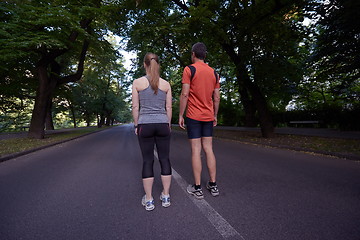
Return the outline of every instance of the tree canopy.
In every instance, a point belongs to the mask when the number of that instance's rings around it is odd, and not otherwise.
[[[110,20],[109,10],[118,8],[110,2],[91,0],[79,2],[58,0],[49,2],[27,0],[29,1],[1,1],[1,24],[0,41],[1,47],[0,51],[1,59],[5,64],[1,66],[2,84],[7,91],[2,96],[5,102],[11,97],[22,98],[26,96],[35,100],[30,125],[29,136],[39,138],[44,137],[44,128],[46,120],[52,117],[51,111],[54,94],[61,85],[68,84],[79,81],[83,76],[84,70],[88,64],[97,65],[98,69],[105,62],[109,63],[118,61],[119,56],[117,52],[105,38],[109,30],[107,24]]]
[[[53,124],[62,126],[59,116],[63,116],[75,126],[82,121],[88,124],[96,122],[99,126],[113,122],[130,120],[127,96],[132,79],[144,74],[142,59],[146,52],[153,52],[160,56],[162,76],[172,84],[174,99],[174,123],[177,119],[178,96],[181,89],[181,76],[183,68],[190,63],[190,51],[193,44],[200,41],[205,43],[208,49],[207,62],[220,74],[222,98],[219,114],[219,123],[225,125],[260,127],[264,137],[271,137],[275,126],[286,123],[290,118],[315,118],[333,126],[348,125],[359,113],[359,48],[360,30],[356,20],[360,4],[354,0],[332,0],[328,1],[308,0],[193,0],[189,1],[175,0],[100,0],[72,1],[58,0],[50,1],[15,0],[0,2],[0,73],[1,129],[8,129],[30,123],[29,137],[44,137],[44,127],[51,128]],[[137,58],[131,70],[126,72],[122,65],[122,58],[118,49],[137,52]],[[348,122],[339,124],[340,120],[338,116],[350,115]],[[125,41],[118,45],[113,42],[114,35]],[[351,123],[352,129],[356,128],[356,123]],[[308,19],[309,25],[304,24],[304,19]],[[297,115],[292,114],[296,109]]]

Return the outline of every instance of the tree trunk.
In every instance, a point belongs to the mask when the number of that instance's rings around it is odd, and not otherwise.
[[[111,116],[112,112],[108,112],[106,116],[106,123],[105,124],[106,126],[110,126],[111,125],[112,117]]]
[[[102,115],[101,114],[100,119],[98,122],[98,128],[100,128],[104,125],[105,121],[105,117],[106,116]]]
[[[56,86],[56,82],[50,80],[48,76],[47,71],[46,63],[40,63],[36,70],[37,70],[38,80],[39,78],[39,84],[36,95],[34,107],[33,111],[29,130],[28,135],[29,138],[43,139],[45,135],[45,130],[44,130],[47,111],[49,108],[49,104],[52,100],[52,93]]]
[[[248,79],[244,82],[246,87],[249,91],[251,95],[259,115],[260,126],[261,130],[262,136],[266,138],[269,138],[274,136],[274,128],[272,118],[272,116],[268,108],[268,106],[265,98],[256,84]]]
[[[36,73],[39,80],[39,84],[36,95],[35,102],[28,134],[29,138],[43,139],[45,135],[45,130],[44,130],[47,111],[49,109],[49,105],[52,101],[52,95],[58,84],[63,84],[77,81],[81,78],[84,68],[85,57],[89,46],[89,41],[84,39],[82,49],[80,54],[77,72],[74,74],[63,77],[59,77],[60,75],[61,66],[57,63],[55,59],[69,51],[71,48],[63,49],[57,49],[50,51],[44,51],[42,57],[37,64],[36,69]],[[80,21],[80,25],[83,29],[87,29],[92,20],[93,19],[85,19]],[[73,31],[69,37],[69,42],[74,43],[79,35],[78,31]]]
[[[87,126],[88,128],[90,126],[91,122],[91,115],[87,112],[85,112],[85,118]]]
[[[260,126],[261,130],[262,136],[266,138],[269,138],[274,136],[274,128],[272,118],[272,116],[268,108],[266,100],[260,91],[259,87],[255,84],[251,82],[247,84],[252,96],[259,115]]]
[[[236,67],[237,74],[237,79],[239,86],[244,86],[244,91],[246,90],[250,95],[256,109],[258,111],[261,131],[263,137],[268,138],[273,136],[274,130],[272,119],[270,112],[268,109],[267,103],[265,98],[262,94],[259,88],[256,83],[252,82],[249,76],[247,71],[246,66],[242,59],[234,50],[233,46],[223,42],[222,45],[223,48],[233,62]],[[250,104],[245,107],[249,107]]]
[[[245,116],[245,127],[256,127],[258,122],[255,116],[256,110],[256,108],[253,101],[251,99],[247,90],[243,85],[240,77],[238,76],[237,75],[238,89],[240,96],[240,98],[244,108]]]
[[[110,126],[111,119],[108,115],[106,118],[105,124],[106,126]]]
[[[248,75],[246,68],[244,64],[239,64],[237,68],[238,69],[240,78],[237,80],[242,79],[242,83],[244,84],[245,89],[249,92],[251,96],[257,111],[259,115],[260,126],[262,135],[263,137],[268,138],[273,137],[274,133],[274,129],[271,114],[268,108],[266,100],[256,83],[252,82]],[[240,82],[239,85],[241,84]]]
[[[47,130],[54,130],[54,126],[52,114],[52,98],[50,98],[50,102],[48,104],[48,108],[46,113],[45,128]]]
[[[70,103],[69,109],[72,117],[73,123],[73,127],[76,128],[77,128],[76,119],[75,111],[73,105]]]

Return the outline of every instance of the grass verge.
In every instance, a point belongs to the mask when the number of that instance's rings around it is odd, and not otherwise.
[[[312,152],[330,155],[356,160],[360,160],[360,141],[352,139],[329,138],[309,136],[291,135],[277,134],[272,138],[267,139],[261,137],[261,134],[256,132],[236,131],[224,130],[214,128],[214,137],[233,140],[241,142],[249,143],[296,150],[308,152]],[[103,128],[82,128],[68,131],[60,132],[46,135],[45,139],[29,139],[25,137],[0,140],[0,157],[33,149],[71,139],[93,132],[105,129]],[[173,127],[174,130],[184,131],[177,127]]]
[[[104,130],[104,128],[96,128],[90,127],[92,128],[82,128],[66,131],[57,132],[46,135],[44,139],[31,139],[24,137],[6,139],[0,140],[0,157],[3,157],[7,155],[21,152],[49,145],[56,143],[65,141],[71,139],[97,131]]]
[[[214,137],[233,140],[245,143],[249,143],[268,146],[295,150],[299,151],[319,153],[344,158],[355,160],[360,160],[360,140],[353,139],[331,138],[311,136],[292,135],[280,134],[275,134],[273,138],[263,138],[260,132],[255,132],[237,131],[214,128]],[[175,130],[184,131],[177,127],[173,127]]]
[[[214,136],[216,137],[234,140],[244,142],[263,145],[309,152],[319,153],[357,160],[360,160],[360,140],[352,139],[332,138],[312,136],[291,135],[281,134],[277,134],[272,138],[265,138],[261,137],[261,133],[254,132],[236,131],[214,129]]]

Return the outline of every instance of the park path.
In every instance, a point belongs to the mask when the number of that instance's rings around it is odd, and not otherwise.
[[[171,191],[172,206],[167,209],[162,208],[160,202],[156,201],[156,208],[151,212],[146,212],[140,203],[143,192],[141,182],[141,156],[136,138],[131,125],[124,125],[106,130],[4,162],[0,164],[0,235],[2,240],[23,239],[87,239],[240,239],[250,239],[254,240],[267,239],[356,239],[360,239],[360,166],[358,162],[350,161],[318,155],[252,145],[218,139],[214,140],[214,148],[218,161],[218,179],[221,195],[215,198],[205,191],[205,201],[195,201],[185,193],[184,186],[192,181],[189,144],[184,133],[174,132],[172,136],[171,151],[171,158],[174,175]],[[161,191],[161,182],[159,176],[159,165],[156,161],[155,168],[156,177],[153,192],[156,200]],[[204,165],[203,185],[207,179]]]

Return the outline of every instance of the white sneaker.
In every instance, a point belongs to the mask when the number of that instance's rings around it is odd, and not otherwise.
[[[163,207],[165,207],[165,208],[170,206],[171,204],[170,199],[170,195],[165,195],[162,193],[161,192],[160,199]]]
[[[155,206],[154,204],[154,200],[153,198],[150,200],[146,201],[146,195],[144,195],[142,199],[142,204],[145,208],[145,210],[149,211],[154,210]]]

